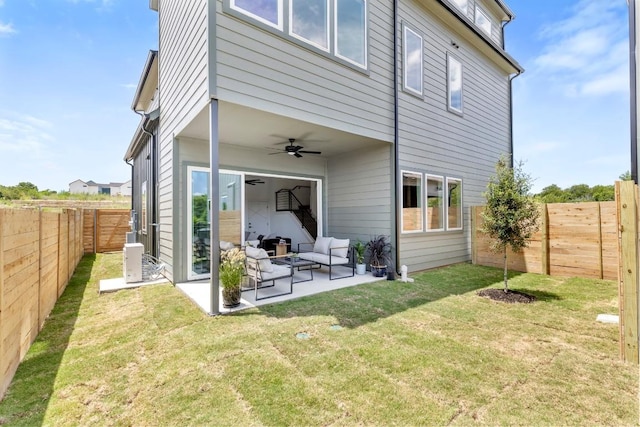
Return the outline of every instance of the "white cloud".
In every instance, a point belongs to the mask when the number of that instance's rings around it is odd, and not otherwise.
[[[47,150],[47,144],[53,142],[55,138],[48,132],[52,128],[52,124],[44,120],[26,115],[12,118],[0,117],[0,153],[4,152],[15,153],[21,152],[37,158],[46,156]]]
[[[581,96],[585,95],[596,96],[628,91],[628,83],[624,83],[628,76],[628,42],[627,13],[625,1],[581,0],[576,4],[568,18],[551,23],[541,31],[540,36],[544,43],[542,53],[534,60],[535,70],[538,74],[547,75],[550,80],[559,85],[564,94],[570,96]]]
[[[12,34],[17,32],[11,23],[7,24],[0,22],[0,36]]]
[[[137,88],[137,84],[131,83],[126,83],[128,84],[124,84],[120,85],[124,88],[129,89],[135,89]]]

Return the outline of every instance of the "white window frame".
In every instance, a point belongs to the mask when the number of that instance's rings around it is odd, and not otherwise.
[[[146,180],[141,183],[141,213],[140,217],[141,225],[140,227],[142,234],[147,234],[147,226],[148,218],[147,220],[148,210],[148,198],[147,194],[148,190],[148,181]]]
[[[325,5],[326,9],[326,16],[325,27],[326,35],[325,46],[323,46],[298,34],[294,32],[293,27],[294,23],[293,14],[293,3],[297,0],[289,0],[288,7],[289,5],[289,14],[288,19],[289,35],[305,43],[307,43],[317,48],[326,52],[330,52],[330,42],[331,34],[332,30],[330,24],[331,9],[330,0],[324,0]],[[303,2],[307,0],[305,0],[298,0]]]
[[[277,29],[281,31],[283,30],[283,0],[277,0],[277,8],[278,22],[274,23],[241,7],[236,5],[236,0],[229,0],[230,8],[236,11],[252,18],[264,24]]]
[[[475,18],[474,20],[477,26],[485,33],[490,36],[492,35],[492,28],[493,24],[489,16],[480,6],[476,4],[475,11]]]
[[[423,37],[411,28],[405,24],[403,24],[403,90],[404,90],[413,94],[421,97],[423,96],[424,78],[424,50]],[[410,65],[408,59],[410,54],[408,50],[408,39],[410,34],[418,38],[420,46],[420,59],[418,72],[420,77],[419,82],[419,87],[417,88],[410,86],[408,77],[410,69],[409,70]]]
[[[402,185],[401,194],[401,205],[402,209],[401,222],[401,229],[403,234],[418,233],[423,232],[424,228],[424,191],[421,189],[424,188],[424,177],[422,173],[408,170],[402,170],[401,173],[401,187]],[[420,211],[420,220],[419,227],[415,229],[407,230],[405,229],[404,218],[404,180],[405,174],[415,178],[419,178],[420,182],[419,184],[421,188],[417,192],[416,196],[418,197],[418,205],[417,207]]]
[[[426,174],[425,183],[425,197],[426,201],[425,205],[426,215],[425,214],[426,221],[426,225],[425,230],[428,232],[436,232],[445,230],[447,221],[445,216],[446,212],[445,207],[446,200],[445,181],[445,177],[440,175]],[[431,221],[431,216],[429,213],[429,179],[439,181],[441,187],[439,196],[441,201],[440,209],[440,214],[442,221],[442,226],[439,228],[429,228]]]
[[[464,100],[464,74],[463,65],[461,61],[451,54],[447,52],[447,107],[449,111],[462,115],[463,114]],[[457,64],[459,69],[460,89],[460,104],[459,108],[452,105],[452,77],[454,77],[452,74],[453,70],[452,63]]]
[[[457,231],[463,229],[464,220],[463,215],[464,215],[463,208],[463,186],[462,179],[456,178],[447,177],[446,180],[446,193],[445,191],[446,197],[445,201],[446,211],[445,217],[446,225],[446,229],[452,231]],[[460,204],[458,208],[459,213],[460,227],[450,227],[449,222],[449,217],[450,205],[449,200],[450,196],[449,185],[450,182],[457,182],[460,189]]]
[[[333,52],[336,57],[362,68],[367,69],[368,65],[368,0],[360,0],[363,4],[364,13],[363,20],[364,27],[363,30],[363,63],[359,63],[351,58],[342,55],[338,53],[338,11],[337,13],[339,0],[334,0],[332,13],[334,18],[333,33],[334,44],[333,48]]]
[[[451,0],[451,1],[458,9],[462,11],[465,16],[468,14],[468,0]]]

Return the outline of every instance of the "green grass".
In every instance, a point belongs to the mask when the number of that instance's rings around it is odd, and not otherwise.
[[[462,264],[414,275],[415,283],[383,281],[219,317],[207,317],[170,284],[97,295],[98,279],[121,275],[121,254],[86,256],[18,371],[0,409],[0,424],[15,425],[244,425],[634,425],[638,424],[637,367],[618,361],[618,327],[595,322],[598,313],[617,313],[617,284],[608,281],[554,278],[530,274],[512,275],[510,287],[539,297],[535,304],[507,305],[476,296],[476,291],[489,286],[501,287],[502,270]],[[302,331],[308,339],[297,338]]]

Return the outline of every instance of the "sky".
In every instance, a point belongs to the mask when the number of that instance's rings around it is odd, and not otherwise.
[[[28,180],[42,190],[68,191],[69,183],[78,179],[103,183],[128,181],[131,171],[123,158],[140,118],[130,109],[149,49],[158,48],[157,14],[148,8],[148,0],[0,0],[0,185],[14,185]],[[609,185],[630,168],[628,12],[626,0],[505,0],[517,17],[505,27],[507,51],[525,68],[525,72],[513,80],[514,158],[533,179],[535,193],[553,183],[564,189],[576,184]]]

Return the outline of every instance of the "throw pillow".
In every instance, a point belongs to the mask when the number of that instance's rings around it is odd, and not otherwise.
[[[259,260],[260,269],[262,272],[266,272],[268,273],[273,272],[273,266],[266,251],[263,249],[259,249],[259,256],[257,257]]]
[[[331,255],[344,258],[348,256],[348,248],[350,241],[349,239],[338,239],[334,238],[330,245],[331,249]]]
[[[314,246],[313,252],[328,255],[331,242],[334,239],[331,237],[317,237]]]

